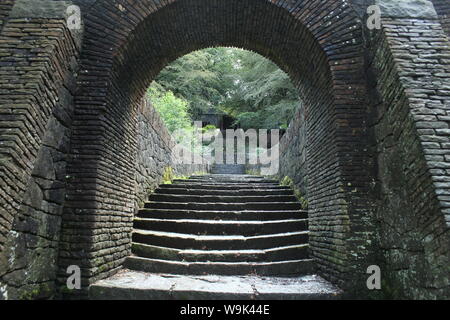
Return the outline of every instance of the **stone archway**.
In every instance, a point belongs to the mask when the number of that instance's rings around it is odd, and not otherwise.
[[[137,195],[134,176],[139,158],[139,139],[136,135],[143,118],[152,118],[151,114],[143,115],[140,100],[149,82],[170,61],[190,51],[211,46],[235,46],[255,51],[272,60],[290,75],[306,105],[295,119],[303,119],[304,126],[293,126],[291,138],[303,141],[306,149],[312,256],[315,260],[320,274],[354,294],[365,285],[365,270],[373,262],[382,264],[386,279],[385,291],[395,297],[434,298],[448,296],[449,209],[450,205],[449,160],[450,151],[449,86],[448,6],[446,0],[375,0],[295,0],[228,0],[141,0],[5,0],[0,9],[0,295],[24,291],[27,298],[49,297],[62,288],[55,288],[56,273],[61,287],[65,286],[67,265],[81,265],[84,289],[93,282],[116,272],[130,251],[130,236]],[[383,8],[382,29],[369,31],[362,20],[368,5],[377,3]],[[84,31],[68,30],[66,9],[69,4],[80,5]],[[156,158],[163,166],[169,139],[162,132],[158,148],[166,150]]]
[[[363,148],[367,144],[365,90],[363,75],[362,32],[352,8],[344,2],[301,1],[294,4],[284,1],[231,1],[180,0],[157,5],[151,1],[129,2],[124,1],[109,5],[104,1],[97,1],[85,18],[85,35],[72,141],[73,160],[69,167],[69,174],[75,177],[70,187],[64,213],[62,234],[66,244],[60,255],[62,271],[77,257],[81,257],[85,280],[89,282],[108,275],[118,267],[129,252],[133,200],[126,196],[131,193],[135,149],[136,115],[140,99],[149,83],[167,63],[190,51],[213,46],[234,46],[255,51],[274,61],[289,74],[297,86],[304,102],[308,126],[309,183],[311,246],[321,274],[339,284],[348,284],[351,268],[359,269],[359,261],[367,258],[367,251],[361,249],[369,238],[362,217],[369,215],[367,201],[370,158]],[[83,236],[73,236],[80,230]]]

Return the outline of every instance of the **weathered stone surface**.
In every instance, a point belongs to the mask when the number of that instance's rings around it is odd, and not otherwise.
[[[286,177],[288,177],[292,181],[294,185],[301,193],[303,197],[307,198],[308,183],[307,152],[308,141],[307,140],[307,122],[306,122],[304,106],[301,105],[285,134],[280,142],[280,169],[277,176],[280,181]]]
[[[433,3],[437,13],[441,22],[441,24],[448,37],[450,38],[450,2],[446,0],[433,0]]]
[[[70,1],[63,1],[41,0],[16,0],[13,8],[10,13],[9,18],[47,18],[52,19],[63,18],[67,18],[68,16],[66,11],[69,6],[74,3]]]
[[[382,15],[385,18],[415,18],[432,19],[436,19],[437,15],[432,2],[427,0],[376,0],[375,3],[380,6]]]
[[[9,217],[2,214],[5,207],[2,202],[0,220],[2,234],[0,242],[6,241],[4,250],[0,250],[0,279],[3,295],[11,299],[49,298],[55,294],[58,247],[62,208],[65,199],[65,171],[69,148],[70,130],[73,108],[72,97],[74,91],[70,92],[67,88],[74,89],[78,53],[73,35],[65,26],[65,22],[57,19],[14,19],[10,15],[1,30],[0,54],[0,78],[7,81],[1,81],[0,86],[3,93],[0,100],[0,142],[11,141],[8,145],[0,144],[2,154],[14,170],[9,172],[2,166],[1,190],[11,196],[11,201],[17,202]],[[17,91],[10,84],[12,80],[15,84]],[[15,61],[9,65],[3,62]],[[5,64],[12,67],[4,69]]]
[[[448,137],[448,120],[438,116],[447,114],[450,103],[449,78],[440,78],[439,74],[448,72],[450,60],[440,58],[450,56],[450,46],[445,44],[446,38],[438,22],[408,18],[406,19],[383,19],[384,31],[373,38],[373,64],[377,77],[377,90],[381,97],[381,102],[373,101],[376,106],[375,134],[378,157],[378,176],[380,180],[380,199],[377,204],[376,217],[379,225],[377,245],[384,260],[384,269],[388,284],[384,290],[387,295],[419,299],[446,298],[449,284],[448,267],[449,236],[446,215],[447,199],[437,195],[445,194],[448,164],[444,156],[448,153],[446,141]],[[429,44],[424,46],[423,40]]]
[[[99,281],[90,287],[90,298],[94,300],[124,299],[129,300],[168,300],[172,299],[193,300],[249,300],[260,299],[269,300],[276,299],[283,300],[339,299],[342,294],[340,290],[317,276],[307,276],[295,278],[288,278],[268,277],[264,278],[248,276],[192,276],[170,275],[156,275],[124,270],[115,276],[107,280]]]
[[[364,9],[375,2],[366,0],[232,1],[207,0],[161,1],[148,0],[111,2],[106,0],[45,1],[50,6],[35,8],[42,1],[20,1],[12,16],[13,0],[2,0],[0,7],[0,277],[15,270],[0,286],[0,293],[7,298],[50,297],[66,280],[65,268],[72,264],[81,264],[84,290],[91,282],[115,273],[130,252],[132,218],[145,194],[155,186],[169,160],[170,139],[154,112],[143,113],[142,98],[148,85],[167,63],[187,52],[211,46],[236,46],[255,51],[274,61],[287,72],[299,90],[304,104],[283,141],[281,175],[288,175],[303,189],[309,204],[312,255],[322,276],[361,295],[367,294],[365,269],[371,264],[385,264],[387,292],[395,297],[422,298],[445,297],[448,280],[448,266],[450,212],[449,169],[449,54],[450,6],[448,0],[433,0],[437,18],[428,1],[379,1],[384,11],[383,29],[371,32],[365,28]],[[70,3],[81,5],[85,30],[84,37],[68,30],[61,10]],[[22,288],[18,280],[27,273]],[[188,166],[176,172],[191,172]],[[58,272],[53,263],[58,257]]]
[[[162,120],[147,98],[144,98],[139,109],[138,120],[137,146],[136,173],[135,183],[136,187],[136,210],[142,207],[149,193],[156,189],[163,181],[163,176],[167,170],[171,170],[173,177],[180,176],[189,176],[194,173],[206,173],[210,170],[208,164],[188,165],[180,165],[173,151],[175,143],[168,130],[166,129]]]

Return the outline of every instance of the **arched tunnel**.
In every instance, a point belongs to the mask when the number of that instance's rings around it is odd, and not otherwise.
[[[149,190],[159,185],[167,167],[173,167],[181,174],[190,175],[207,167],[175,168],[171,154],[174,144],[160,120],[143,101],[147,88],[163,68],[176,59],[195,50],[220,46],[241,48],[255,52],[271,60],[287,73],[298,90],[302,104],[280,144],[280,179],[290,174],[297,181],[308,181],[305,187],[308,204],[309,248],[316,273],[354,298],[373,295],[366,285],[368,267],[378,264],[383,272],[383,291],[386,296],[423,299],[448,297],[449,213],[448,155],[450,151],[448,109],[450,101],[448,18],[450,7],[444,2],[420,1],[413,6],[387,1],[343,1],[189,0],[143,1],[123,0],[71,1],[80,11],[80,28],[68,27],[67,1],[17,0],[0,5],[0,106],[0,183],[2,187],[0,219],[0,294],[7,298],[87,297],[89,286],[118,272],[131,252],[133,220]],[[80,266],[82,290],[68,292],[65,288],[67,268],[72,265]],[[369,29],[367,6],[381,5],[381,29]]]

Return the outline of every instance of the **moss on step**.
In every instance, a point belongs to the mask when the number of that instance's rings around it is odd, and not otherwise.
[[[189,176],[181,175],[179,176],[174,174],[175,170],[172,167],[168,166],[170,167],[166,167],[163,174],[162,184],[172,184],[174,180],[187,180],[191,177]],[[198,176],[205,175],[208,173],[204,172],[195,172],[191,174],[193,175],[197,175]]]
[[[172,183],[174,179],[174,171],[172,167],[167,167],[164,169],[163,178],[162,184],[172,184]]]
[[[302,209],[307,210],[308,208],[308,201],[302,193],[295,185],[293,181],[289,176],[286,176],[281,180],[280,185],[283,186],[287,186],[291,188],[294,192],[294,196],[297,198],[300,203],[302,207]]]
[[[253,169],[247,169],[246,172],[246,174],[255,176],[259,176],[260,174],[259,170]]]

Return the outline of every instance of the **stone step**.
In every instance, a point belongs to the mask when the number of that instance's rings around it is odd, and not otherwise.
[[[143,218],[168,219],[190,219],[221,220],[238,220],[242,221],[253,220],[260,220],[260,221],[281,219],[285,220],[292,219],[307,219],[308,217],[307,211],[301,210],[271,211],[217,211],[207,210],[201,211],[197,210],[163,209],[141,209],[138,213],[138,217]]]
[[[265,211],[284,210],[298,210],[302,209],[301,204],[297,202],[259,202],[237,203],[197,203],[187,202],[185,203],[181,202],[177,203],[173,202],[146,202],[144,206],[145,208],[154,209],[173,209],[194,210],[223,211],[227,210],[234,211],[246,210],[250,211],[267,210]]]
[[[205,178],[212,179],[216,178],[221,179],[236,180],[255,179],[266,179],[265,177],[254,175],[241,174],[241,175],[236,174],[231,176],[227,174],[207,174],[203,175],[192,175],[189,179],[194,179],[198,178],[203,179]]]
[[[220,190],[243,190],[241,189],[249,190],[247,189],[254,190],[291,190],[289,187],[285,186],[266,184],[247,184],[243,183],[230,185],[231,184],[217,183],[193,184],[186,182],[179,182],[175,184],[167,184],[160,186],[163,188],[170,188],[170,189],[174,188],[197,189]]]
[[[316,275],[310,275],[285,278],[279,277],[231,276],[201,276],[153,274],[128,270],[124,270],[105,280],[100,280],[89,287],[89,299],[94,300],[287,300],[338,299],[342,296],[342,291]],[[220,318],[218,311],[211,318]]]
[[[210,179],[174,179],[173,182],[175,184],[181,183],[198,184],[215,184],[234,185],[238,185],[245,184],[249,185],[253,184],[264,185],[279,185],[279,182],[274,180],[257,179],[239,180],[230,180]]]
[[[224,182],[229,182],[252,183],[268,182],[277,183],[278,181],[276,180],[263,177],[253,176],[246,176],[232,175],[234,176],[226,175],[213,175],[209,176],[193,176],[188,179],[183,181],[201,181]]]
[[[135,218],[132,239],[132,255],[126,258],[124,265],[131,277],[123,282],[94,284],[90,289],[90,297],[117,297],[134,298],[139,297],[213,299],[217,297],[248,299],[270,297],[275,299],[290,298],[333,298],[341,294],[334,288],[324,289],[328,284],[323,279],[311,281],[311,285],[305,290],[305,281],[295,283],[299,293],[294,293],[285,287],[291,284],[287,279],[314,274],[314,260],[309,259],[308,230],[308,216],[289,187],[280,186],[277,181],[261,177],[240,174],[192,176],[189,180],[178,179],[169,185],[164,185],[153,193]],[[214,290],[214,283],[205,279],[201,291],[192,286],[201,277],[215,277],[240,285],[226,292],[221,282]],[[241,279],[249,279],[252,274],[255,282],[242,292]],[[292,278],[276,278],[286,279],[270,288],[270,279],[275,276]],[[180,284],[168,280],[179,276]],[[147,279],[154,277],[155,281],[147,283]],[[160,274],[167,274],[165,281]],[[262,287],[256,288],[259,280]]]
[[[264,250],[183,250],[136,243],[132,243],[132,252],[137,256],[145,258],[164,260],[195,262],[203,261],[218,262],[266,262],[307,259],[308,255],[309,245],[307,244],[275,248]]]
[[[152,245],[180,249],[213,250],[234,250],[257,249],[268,249],[278,247],[304,244],[308,243],[308,231],[303,231],[253,236],[231,235],[227,236],[223,235],[219,236],[186,234],[170,232],[154,231],[135,229],[132,235],[132,242]]]
[[[239,203],[262,202],[293,202],[298,201],[294,195],[284,195],[246,196],[242,195],[236,196],[223,196],[201,195],[179,195],[167,194],[155,193],[149,196],[149,201],[154,202],[179,202],[183,203],[187,202],[204,203]]]
[[[182,219],[166,219],[144,218],[136,218],[134,221],[134,228],[144,230],[160,231],[186,234],[205,235],[232,235],[253,236],[274,233],[274,229],[278,233],[284,233],[308,230],[308,219],[284,220],[252,221],[222,220],[208,220]]]
[[[154,191],[157,194],[163,194],[186,195],[202,195],[225,196],[260,196],[283,195],[293,195],[293,191],[288,189],[242,189],[234,190],[236,189],[228,190],[218,190],[204,189],[182,188],[167,188],[163,186]]]
[[[131,270],[154,273],[161,273],[183,275],[249,275],[272,276],[290,276],[307,275],[315,273],[313,259],[294,260],[270,262],[186,262],[163,260],[145,258],[139,257],[131,256],[126,258],[124,263],[124,267]]]

